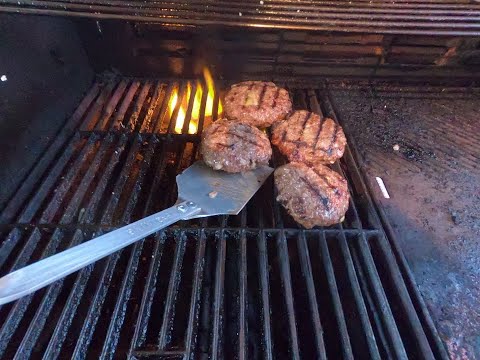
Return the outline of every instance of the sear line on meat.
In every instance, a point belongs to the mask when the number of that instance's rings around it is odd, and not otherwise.
[[[311,228],[315,226],[329,226],[343,221],[344,217],[349,205],[349,194],[346,180],[340,175],[326,166],[318,163],[312,166],[308,166],[305,164],[292,162],[276,169],[274,173],[275,185],[278,191],[277,201],[281,203],[296,222],[302,225],[306,228]]]
[[[235,173],[247,171],[255,169],[259,165],[267,165],[272,155],[272,149],[268,137],[261,131],[253,126],[247,124],[239,123],[225,119],[221,119],[211,124],[204,132],[202,136],[200,151],[206,164],[217,170],[222,170],[228,172]]]
[[[308,164],[323,163],[333,163],[338,159],[342,157],[345,149],[346,139],[342,127],[338,125],[335,121],[329,118],[322,118],[317,114],[303,110],[293,112],[291,116],[275,125],[272,134],[272,142],[292,162],[303,162]]]
[[[285,118],[292,111],[292,103],[288,91],[282,88],[278,87],[272,82],[252,81],[246,81],[231,86],[224,99],[224,106],[226,115],[229,119],[248,124],[261,128],[265,128]]]

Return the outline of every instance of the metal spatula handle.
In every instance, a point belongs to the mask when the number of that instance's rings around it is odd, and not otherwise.
[[[82,268],[135,242],[180,220],[186,219],[200,212],[201,208],[191,201],[185,201],[165,210],[128,225],[69,249],[25,267],[0,278],[0,305],[12,301],[37,290]]]

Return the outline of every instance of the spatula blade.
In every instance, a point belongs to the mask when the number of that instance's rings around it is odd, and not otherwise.
[[[202,212],[194,217],[201,217],[225,214],[235,215],[239,213],[246,204],[258,190],[273,171],[273,169],[267,166],[259,166],[255,170],[243,173],[238,173],[234,174],[221,171],[216,171],[209,167],[202,161],[198,161],[177,176],[178,196],[180,201],[192,201],[202,208]]]

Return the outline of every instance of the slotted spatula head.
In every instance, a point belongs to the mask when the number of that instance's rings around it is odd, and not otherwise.
[[[225,214],[234,215],[238,214],[274,170],[267,166],[259,166],[255,170],[243,173],[237,173],[233,174],[222,171],[216,171],[209,167],[202,161],[198,161],[176,177],[178,188],[178,202],[191,201],[197,204],[203,210],[190,218],[202,217]]]

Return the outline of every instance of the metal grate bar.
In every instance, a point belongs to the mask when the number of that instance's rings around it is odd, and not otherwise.
[[[79,271],[75,280],[75,284],[71,291],[57,323],[47,347],[43,356],[45,360],[59,357],[63,345],[67,337],[68,330],[72,323],[85,290],[89,278],[93,269],[94,265],[90,265]]]
[[[159,109],[160,111],[161,104],[164,100],[165,94],[165,86],[161,81],[156,81],[155,88],[151,98],[150,103],[140,127],[139,132],[146,133],[151,132],[150,128],[153,124],[154,119],[158,118]]]
[[[125,224],[131,222],[134,208],[138,200],[137,194],[141,192],[143,182],[147,174],[147,171],[150,164],[151,160],[154,155],[154,144],[149,144],[146,150],[144,157],[139,159],[137,154],[135,158],[137,163],[141,161],[140,169],[134,174],[131,169],[132,168],[128,169],[128,176],[126,172],[125,174],[131,182],[136,174],[134,185],[131,189],[132,196],[129,197],[125,207],[124,214],[120,223]],[[144,207],[142,214],[145,218],[148,214],[148,209]],[[138,143],[141,141],[137,138],[136,143]],[[122,189],[121,192],[126,190]],[[168,204],[164,204],[165,207]]]
[[[104,127],[105,125],[110,119],[115,109],[121,98],[124,94],[124,92],[127,86],[127,81],[122,80],[118,85],[115,91],[108,102],[103,110],[101,117],[96,122],[96,124],[88,124],[86,130],[100,129]]]
[[[126,127],[130,130],[134,131],[138,131],[142,127],[142,122],[146,119],[143,115],[139,121],[140,116],[146,100],[148,104],[147,95],[148,97],[149,93],[152,86],[152,82],[146,81],[143,86],[140,92],[136,102],[133,109],[133,112],[129,118]]]
[[[373,320],[375,333],[376,335],[377,344],[381,345],[380,350],[386,354],[386,358],[394,358],[387,341],[383,327],[381,319],[375,307],[375,303],[370,293],[366,274],[365,274],[358,256],[357,251],[353,244],[351,244],[351,253],[352,257],[359,281],[361,288],[363,297],[365,301],[368,306],[370,316]]]
[[[34,342],[39,335],[45,323],[47,316],[50,312],[51,308],[59,294],[63,281],[60,281],[49,287],[35,315],[35,320],[27,332],[22,343],[19,348],[21,354],[31,353]],[[72,245],[79,243],[83,238],[82,233],[77,231],[72,242]],[[71,205],[76,203],[72,201],[68,207],[61,220],[65,220],[65,218],[70,212]],[[87,208],[95,207],[98,203],[98,197],[93,197],[93,199],[97,199],[97,201],[92,201]],[[83,189],[78,187],[77,192],[73,198],[78,199],[84,196],[78,193]],[[101,187],[97,188],[97,193],[104,189]],[[97,172],[97,169],[93,167],[93,172]],[[40,318],[40,314],[43,314],[44,318]],[[115,163],[118,159],[113,158]],[[89,274],[90,270],[86,270]],[[36,329],[35,334],[33,329]],[[105,179],[105,172],[103,175]]]
[[[369,320],[366,308],[361,292],[357,276],[355,270],[345,234],[343,231],[340,231],[339,242],[342,254],[344,258],[347,270],[349,280],[357,307],[367,342],[370,353],[370,358],[375,359],[381,359],[375,337]],[[338,163],[333,165],[334,170],[341,174],[346,178],[348,178]],[[343,226],[341,222],[337,227],[341,230],[343,230]],[[356,216],[359,221],[355,206],[353,206]],[[352,199],[349,200],[353,203]]]
[[[111,155],[111,159],[105,167],[101,177],[97,184],[97,185],[88,205],[83,213],[79,215],[79,219],[80,223],[91,224],[94,220],[95,214],[101,204],[100,203],[108,185],[111,176],[115,168],[118,164],[120,160],[121,152],[115,149]],[[126,144],[126,138],[122,136],[117,144],[116,149],[122,149]]]
[[[101,115],[105,104],[112,95],[111,95],[114,90],[118,84],[118,80],[111,80],[106,82],[100,94],[96,99],[80,127],[81,129],[85,129],[88,124],[96,123]]]
[[[398,329],[385,293],[379,281],[379,276],[372,257],[365,237],[360,238],[360,244],[359,248],[361,257],[364,263],[364,268],[369,279],[372,290],[377,303],[377,307],[378,308],[389,338],[390,344],[397,358],[404,359],[408,358],[399,333]]]
[[[23,233],[18,228],[14,228],[6,237],[1,246],[0,251],[1,256],[0,259],[0,268],[3,268],[4,264],[10,257],[11,252],[13,251],[15,246],[21,241]],[[17,261],[22,261],[26,264],[26,260],[20,260],[22,256],[26,259],[30,257],[39,239],[38,237],[30,237],[25,244],[26,248],[21,252],[21,256],[17,257]]]
[[[95,147],[98,145],[96,136],[92,136],[86,143],[79,155],[75,160],[61,181],[48,205],[41,213],[39,223],[52,223],[55,215],[61,208],[61,206],[66,198],[70,193],[70,187],[75,182],[74,180],[82,176],[85,164],[89,164],[91,162],[97,160],[98,162],[98,157],[94,160],[92,158],[95,152]],[[27,222],[31,221],[33,214],[26,219],[23,217],[19,220],[22,222]],[[103,145],[101,150],[105,151],[105,145]]]
[[[45,321],[51,307],[61,288],[63,280],[62,280],[49,287],[40,307],[35,316],[37,320],[33,324],[35,329],[41,329]],[[24,266],[26,262],[29,258],[39,240],[39,236],[34,236],[35,232],[34,232],[27,242],[30,246],[25,247],[26,250],[17,259],[13,266],[14,269],[20,266]],[[37,336],[39,334],[31,335],[33,331],[31,327],[23,341],[21,349],[26,352],[31,351],[31,347],[27,349],[27,347],[33,343],[32,337]],[[82,190],[85,188],[79,187],[73,198],[73,200],[67,208],[70,209],[72,204],[78,203],[78,199],[82,194]],[[48,246],[58,244],[61,234],[57,229],[53,234],[52,239],[59,239],[56,241],[51,241]],[[79,243],[78,242],[82,239],[76,234],[72,242],[72,246]],[[25,298],[24,309],[29,304],[30,297]],[[72,212],[67,210],[63,217]],[[56,249],[50,249],[49,253],[51,254]],[[18,318],[20,314],[19,311],[15,310]],[[38,320],[43,315],[43,320]],[[47,255],[44,254],[42,257]]]
[[[398,245],[394,243],[392,246],[393,250],[399,261],[401,263],[402,271],[406,273],[405,278],[407,279],[406,283],[409,288],[409,293],[411,294],[412,300],[419,304],[418,308],[420,309],[419,312],[422,316],[422,321],[426,324],[425,327],[431,331],[430,336],[435,345],[436,356],[442,358],[448,358],[447,352],[436,329],[432,319],[429,314],[425,303],[423,299],[418,291],[413,275],[407,263],[403,253],[399,250]]]
[[[87,190],[91,186],[95,176],[99,173],[102,164],[104,166],[104,160],[111,159],[111,164],[106,168],[104,168],[107,172],[112,170],[114,164],[118,162],[119,156],[118,151],[111,150],[112,144],[109,140],[104,140],[100,146],[100,148],[92,161],[87,171],[81,180],[80,187],[79,185],[72,197],[72,199],[66,208],[59,222],[61,224],[66,224],[72,222],[75,215],[78,212],[81,216],[81,211],[78,210]],[[125,145],[125,139],[121,139],[117,144],[116,148],[119,148]],[[45,223],[50,223],[52,219],[48,219]],[[42,224],[42,218],[39,223]]]
[[[259,272],[261,288],[262,306],[263,328],[263,343],[265,354],[265,358],[268,360],[273,360],[272,345],[272,335],[270,317],[270,310],[269,289],[268,256],[267,252],[265,232],[261,231],[257,241],[259,255]]]
[[[238,355],[239,359],[246,359],[248,354],[247,343],[248,332],[247,301],[247,240],[245,232],[242,232],[240,240],[240,248],[239,265],[238,263],[239,271],[239,321],[240,325],[239,330],[239,350]]]
[[[121,172],[118,177],[110,197],[106,208],[102,215],[101,222],[103,224],[110,224],[114,222],[114,217],[115,211],[119,203],[120,199],[120,195],[123,191],[129,178],[130,172],[134,165],[138,153],[140,148],[140,143],[137,139],[134,143],[129,152],[126,160]]]
[[[429,345],[428,340],[416,313],[414,312],[408,312],[407,308],[413,308],[413,304],[409,296],[406,288],[404,282],[400,280],[400,273],[395,259],[392,254],[391,249],[386,247],[383,241],[379,241],[375,239],[375,245],[379,246],[385,259],[385,263],[389,270],[388,274],[390,279],[395,285],[399,292],[400,304],[402,307],[402,316],[406,316],[409,320],[409,332],[415,334],[414,338],[416,342],[416,345],[424,358],[429,359],[435,359],[431,348]]]
[[[163,119],[167,116],[168,103],[172,96],[172,92],[173,92],[176,86],[176,83],[173,82],[169,83],[167,87],[162,105],[160,109],[159,115],[153,129],[153,133],[165,132],[161,130],[165,128],[165,127]]]
[[[289,328],[292,356],[295,359],[300,359],[300,351],[298,343],[298,339],[295,316],[291,278],[288,252],[285,235],[282,231],[277,237],[277,247],[282,281],[285,291],[285,298],[284,300],[287,308]]]
[[[293,9],[292,4],[295,9],[308,10],[322,9],[321,5],[336,5],[345,6],[346,10],[350,9],[352,4],[362,7],[370,8],[382,7],[385,1],[374,1],[371,3],[364,0],[356,0],[353,4],[344,0],[339,2],[327,1],[306,1],[302,2],[288,1],[272,1],[266,4],[262,9]],[[459,8],[465,8],[469,9],[479,7],[467,1],[450,1],[448,2],[440,0],[417,0],[415,1],[400,1],[394,4],[390,3],[385,4],[395,8],[409,6],[413,7],[424,6]],[[257,2],[244,2],[240,4],[232,1],[217,1],[215,9],[229,10],[234,13],[238,8],[251,9],[255,9],[259,7]],[[204,1],[190,1],[187,8],[183,2],[174,0],[169,2],[172,8],[182,8],[186,10],[204,10],[206,6],[211,4]],[[95,2],[91,0],[79,0],[78,3],[86,4],[119,5],[125,4],[122,1],[112,1],[106,0]],[[145,8],[155,8],[158,4],[146,2]],[[132,7],[135,7],[135,3],[143,3],[138,1],[131,4]],[[69,1],[59,1],[62,2],[71,2]]]
[[[29,174],[15,194],[10,200],[0,215],[0,223],[4,223],[11,222],[19,210],[21,206],[25,201],[40,177],[44,174],[49,165],[61,150],[65,143],[67,138],[72,135],[73,130],[78,126],[82,118],[100,91],[99,83],[95,83],[89,91],[65,125]],[[58,164],[65,164],[66,160],[64,159]],[[69,157],[63,151],[62,156]],[[49,173],[56,172],[53,168]]]
[[[140,86],[140,81],[133,81],[129,88],[128,92],[126,94],[118,111],[115,116],[114,120],[111,126],[113,130],[120,130],[124,128],[123,122],[127,111],[135,96]],[[87,130],[89,129],[84,129]]]
[[[185,359],[190,359],[194,353],[196,340],[195,335],[198,329],[198,321],[197,317],[199,312],[197,305],[200,300],[203,275],[203,270],[206,242],[205,231],[200,230],[198,235],[199,241],[197,247],[197,251],[195,259],[194,276],[192,286],[193,289],[191,297],[187,332],[185,340],[186,347],[185,354]]]
[[[3,354],[10,340],[28,308],[32,300],[36,296],[41,296],[42,292],[36,293],[26,296],[15,302],[4,322],[0,330],[0,354]],[[53,233],[53,234],[46,247],[41,254],[40,259],[53,255],[55,253],[58,246],[64,235],[58,230]],[[71,245],[75,245],[80,241],[80,237],[72,239]],[[25,264],[16,263],[17,266],[24,266]],[[55,284],[50,287],[51,288],[59,285]],[[15,270],[17,268],[12,268],[11,271]]]
[[[84,326],[88,324],[88,329],[94,329],[101,308],[103,304],[103,300],[106,294],[106,288],[108,288],[113,271],[120,256],[121,252],[111,256],[108,261],[107,269],[104,274],[106,281],[100,282],[105,284],[105,287],[98,292],[99,296],[92,302],[92,306],[89,312],[92,323],[85,323]],[[140,245],[136,244],[133,249],[125,277],[124,283],[130,285],[127,287],[122,287],[121,298],[118,303],[118,307],[116,307],[114,313],[120,310],[121,307],[125,306],[125,302],[131,289],[131,283],[127,280],[135,275],[136,268],[141,249]],[[135,196],[139,189],[132,191],[130,196],[122,218],[123,222],[129,222],[132,212],[132,206]],[[92,332],[85,331],[83,335],[79,339],[85,339],[81,346],[77,345],[75,353],[79,353],[83,347],[89,344]],[[113,331],[117,326],[122,326],[119,322],[120,317],[114,317],[115,322],[111,323],[107,335],[107,339],[112,339]],[[120,194],[126,183],[126,175],[117,185],[115,189]],[[137,188],[145,174],[145,168],[135,180]],[[111,216],[112,212],[107,210],[103,218],[105,221],[105,215]],[[107,351],[107,346],[113,346],[105,343],[103,351]],[[112,208],[116,201],[110,203],[110,208]],[[129,166],[123,170],[130,171]],[[140,143],[136,140],[136,144]],[[132,154],[136,154],[135,150]]]
[[[349,280],[352,286],[352,290],[354,294],[354,297],[361,320],[363,331],[364,331],[370,353],[370,359],[381,359],[374,334],[368,316],[365,304],[360,288],[356,272],[353,266],[352,258],[347,244],[347,240],[342,232],[339,239],[341,250],[345,260]]]
[[[151,188],[153,190],[157,189],[161,180],[161,178],[164,172],[166,164],[166,158],[165,144],[163,144],[160,150],[161,156],[157,159],[157,163],[154,167],[154,178],[152,183]],[[151,190],[146,200],[145,207],[146,211],[150,211],[152,203],[154,200],[154,191]],[[153,148],[149,149],[149,155],[151,150],[153,152]],[[166,204],[167,199],[163,200]],[[165,208],[165,203],[164,206]]]
[[[198,126],[198,133],[201,134],[205,125],[205,116],[207,99],[208,95],[207,91],[203,91],[202,94],[200,109],[200,114]],[[203,89],[207,89],[207,87],[205,81],[204,83],[203,81],[202,86]]]
[[[89,349],[88,346],[92,338],[96,323],[99,317],[102,306],[106,296],[107,291],[112,279],[115,267],[121,255],[121,251],[108,257],[98,282],[94,295],[92,299],[82,327],[77,340],[75,348],[72,355],[72,358],[81,359],[85,358]]]
[[[134,244],[128,263],[126,272],[122,282],[116,304],[111,316],[111,321],[108,328],[106,339],[104,343],[100,358],[105,359],[110,359],[114,357],[116,347],[118,343],[120,335],[120,330],[123,324],[125,317],[125,313],[127,305],[132,289],[134,280],[139,262],[140,256],[144,242],[143,240]]]
[[[334,271],[328,248],[327,240],[323,232],[320,235],[320,248],[321,256],[325,271],[329,288],[333,303],[335,315],[340,334],[340,339],[342,346],[342,354],[345,359],[353,359],[353,354],[347,329],[338,290],[336,283]]]
[[[94,331],[105,298],[117,263],[123,250],[112,255],[108,258],[95,293],[90,306],[76,346],[74,350],[73,356],[84,356]],[[125,172],[125,176],[119,178],[113,192],[121,193],[125,186],[127,177]],[[111,201],[108,206],[102,218],[104,221],[112,216],[114,207],[116,207],[117,201]],[[124,221],[128,221],[132,213],[128,211],[125,211],[122,217]],[[133,252],[132,261],[138,262],[138,259],[135,259],[139,247],[135,246]],[[126,166],[123,170],[123,172],[129,171],[132,166]],[[134,195],[131,192],[129,199],[131,200]],[[131,271],[132,267],[129,267],[127,272]],[[116,199],[116,197],[112,197],[111,199]]]
[[[219,107],[220,98],[220,94],[219,91],[215,91],[212,106],[212,121],[215,121],[220,118]]]
[[[163,233],[158,233],[155,237],[155,245],[152,258],[150,262],[146,283],[142,296],[142,299],[140,304],[139,315],[135,328],[135,332],[131,344],[130,353],[132,353],[135,349],[140,348],[144,345],[146,338],[147,325],[153,302],[154,294],[156,290],[157,276],[160,266],[160,262],[162,258],[165,239],[165,236],[161,235]]]
[[[213,333],[211,347],[211,353],[212,359],[223,359],[222,339],[223,325],[222,321],[223,313],[224,288],[225,270],[226,248],[226,240],[224,231],[220,231],[217,238],[217,254],[215,270],[214,298],[213,303]]]
[[[189,126],[192,119],[192,112],[195,101],[198,84],[199,83],[195,82],[191,86],[191,95],[189,99],[187,99],[188,103],[185,117],[183,125],[181,132],[183,134],[188,134]]]
[[[55,303],[64,283],[64,280],[60,280],[49,286],[35,314],[30,323],[30,325],[19,347],[15,356],[16,358],[27,357],[31,356],[31,353],[46,322],[51,310]],[[74,235],[72,240],[69,245],[72,246],[79,244],[83,239],[83,233],[79,230],[77,230]]]
[[[58,178],[68,162],[75,151],[75,147],[71,146],[68,146],[61,156],[56,164],[49,173],[43,183],[25,208],[19,217],[19,222],[27,223],[31,221],[34,215],[39,208],[43,201],[54,186],[55,182]],[[72,142],[73,142],[77,139],[75,137]]]
[[[343,1],[297,2],[237,3],[228,1],[206,2],[202,1],[185,3],[176,1],[164,2],[133,2],[106,0],[98,2],[78,0],[70,1],[24,0],[19,3],[14,0],[6,0],[0,7],[0,11],[53,15],[79,16],[100,19],[116,19],[153,22],[164,24],[187,25],[223,25],[239,27],[253,27],[315,31],[323,31],[436,35],[479,35],[478,20],[480,16],[480,8],[477,4],[422,0],[413,2],[398,1],[394,3],[357,1],[351,2]]]
[[[187,93],[187,84],[186,82],[182,82],[179,87],[178,95],[178,99],[176,103],[175,107],[168,122],[167,121],[168,127],[167,133],[173,133],[175,129],[175,126],[176,120],[179,114],[180,109],[182,105],[186,99]]]
[[[24,266],[28,263],[36,249],[36,247],[42,236],[41,232],[38,228],[34,228],[27,240],[25,246],[19,254],[15,259],[13,265],[11,265],[10,269],[6,269],[6,271],[13,271],[18,269]],[[57,239],[57,236],[55,236],[52,238]],[[56,232],[55,235],[59,234],[59,232]]]
[[[120,290],[120,294],[111,317],[111,321],[107,333],[106,340],[103,347],[101,355],[102,358],[112,357],[116,346],[119,340],[120,330],[124,321],[127,302],[131,293],[139,261],[139,258],[143,247],[144,241],[135,243],[133,247],[125,275]],[[145,165],[150,163],[150,158],[152,154],[151,150],[152,146],[150,145],[150,151],[148,151],[140,170],[135,186],[126,208],[124,215],[124,222],[129,222],[132,212],[132,207],[136,199],[134,195],[140,191],[140,184],[146,173],[146,167]],[[146,208],[143,215],[146,216]],[[138,138],[134,141],[139,142]]]
[[[174,319],[174,304],[176,300],[182,272],[181,271],[182,264],[185,251],[186,240],[183,236],[176,240],[176,244],[173,264],[164,307],[164,311],[161,328],[158,339],[158,348],[161,350],[165,350],[172,328],[172,324]]]
[[[327,359],[323,335],[323,330],[317,305],[318,303],[315,291],[315,287],[309,252],[304,232],[301,232],[297,240],[297,244],[300,255],[300,262],[307,286],[310,309],[312,316],[314,325],[317,355],[321,359]]]

